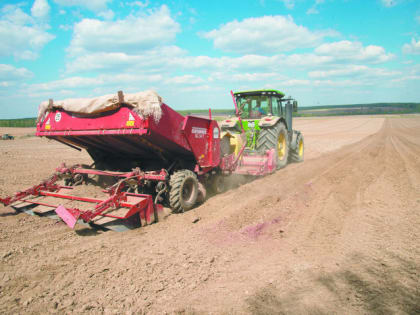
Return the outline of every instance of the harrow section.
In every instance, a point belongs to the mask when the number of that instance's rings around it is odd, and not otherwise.
[[[157,214],[164,207],[157,203],[160,198],[159,190],[154,200],[152,194],[142,194],[133,192],[146,181],[164,181],[167,177],[165,170],[159,172],[143,172],[138,169],[128,172],[110,172],[84,168],[80,166],[68,167],[62,164],[50,178],[22,192],[18,192],[12,196],[0,200],[5,205],[9,205],[18,211],[23,211],[31,214],[56,218],[61,218],[69,227],[74,228],[76,223],[81,223],[99,226],[109,229],[118,230],[123,230],[137,227],[157,221]],[[101,191],[101,197],[85,197],[79,196],[75,193],[77,186],[86,183],[89,179],[88,175],[107,176],[117,180],[115,184]],[[157,185],[163,191],[165,185]],[[64,179],[65,185],[57,184]]]

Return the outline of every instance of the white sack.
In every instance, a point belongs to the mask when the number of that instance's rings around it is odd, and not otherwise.
[[[115,109],[121,106],[117,94],[110,94],[93,98],[88,98],[68,99],[60,101],[53,101],[53,105],[50,105],[48,101],[42,102],[39,106],[39,110],[37,120],[38,122],[43,120],[48,112],[55,108],[59,108],[69,112],[85,114],[95,114]],[[162,113],[161,109],[162,99],[155,91],[149,90],[146,91],[124,95],[124,100],[123,104],[127,104],[133,106],[135,112],[142,118],[146,118],[152,116],[157,123],[160,120]]]

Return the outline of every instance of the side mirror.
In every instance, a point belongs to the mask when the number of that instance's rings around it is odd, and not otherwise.
[[[298,110],[298,102],[297,101],[293,101],[293,112],[297,112]]]

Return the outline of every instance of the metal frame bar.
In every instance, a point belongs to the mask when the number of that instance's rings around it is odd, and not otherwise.
[[[154,203],[153,196],[148,194],[142,194],[130,193],[122,191],[126,184],[125,180],[132,178],[136,180],[140,183],[143,179],[158,181],[166,181],[168,174],[164,168],[159,171],[144,172],[139,169],[135,169],[130,172],[114,172],[88,169],[82,168],[77,165],[69,168],[64,164],[56,169],[56,173],[43,182],[24,191],[15,193],[14,195],[0,200],[5,205],[9,205],[19,201],[51,207],[55,209],[57,213],[69,226],[74,227],[74,225],[69,224],[62,215],[63,208],[68,219],[69,215],[74,223],[80,218],[87,222],[92,221],[95,217],[100,216],[109,217],[119,219],[125,219],[137,213],[140,215],[140,220],[150,221],[151,214],[163,207]],[[75,174],[88,174],[117,177],[122,178],[118,184],[103,191],[108,194],[110,198],[104,199],[75,196],[59,193],[60,189],[72,189],[71,187],[55,184],[59,179],[63,178],[62,175],[71,176]],[[96,204],[94,208],[86,211],[74,208],[65,208],[64,206],[51,204],[45,202],[32,200],[28,199],[29,196],[40,196],[92,203]],[[102,212],[111,208],[125,208],[129,209],[124,216],[118,216]],[[138,197],[140,199],[135,203],[127,203],[128,196]],[[58,207],[62,209],[57,212]]]

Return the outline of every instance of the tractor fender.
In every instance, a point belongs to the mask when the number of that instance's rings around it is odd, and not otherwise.
[[[288,128],[287,123],[285,119],[282,117],[270,116],[266,116],[259,120],[259,126],[260,128],[271,127],[275,125],[280,122],[282,122],[286,127],[287,130]]]
[[[280,117],[272,116],[263,116],[259,121],[259,127],[262,128],[267,127],[271,127],[275,125],[281,120],[283,121],[284,120]]]
[[[220,128],[223,129],[230,128],[234,128],[236,125],[238,121],[238,118],[236,117],[233,117],[226,119],[221,122],[220,123]]]

